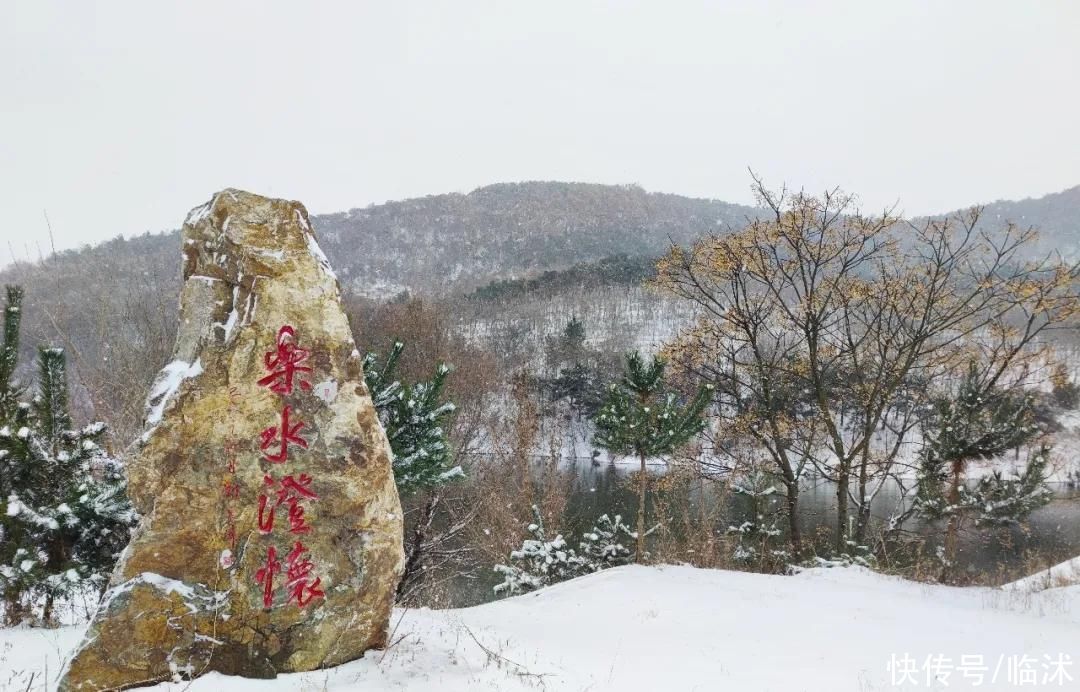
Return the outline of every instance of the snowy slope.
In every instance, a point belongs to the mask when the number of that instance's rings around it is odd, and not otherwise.
[[[208,675],[190,684],[165,684],[156,689],[191,692],[317,690],[347,691],[404,690],[429,691],[482,690],[729,690],[743,692],[859,692],[932,689],[967,690],[1014,689],[1012,657],[1032,656],[1028,666],[1040,681],[1054,669],[1044,657],[1071,656],[1076,662],[1063,670],[1074,679],[1040,689],[1078,689],[1080,677],[1080,585],[1031,593],[979,588],[959,589],[906,582],[859,569],[814,569],[789,577],[675,567],[622,567],[523,596],[464,610],[395,612],[393,644],[386,652],[372,652],[364,659],[330,670],[263,681]],[[0,687],[26,690],[30,672],[38,673],[29,689],[51,688],[62,658],[79,638],[79,627],[49,632],[23,629],[0,631]],[[953,662],[948,686],[927,684],[923,663],[930,654]],[[893,684],[890,659],[902,660],[911,657],[916,683]],[[957,671],[962,656],[981,656],[986,669],[978,686],[971,666]]]
[[[1050,588],[1065,586],[1073,586],[1080,587],[1080,556],[1053,566],[1049,568],[1003,586],[1002,589],[1031,592],[1041,591]]]

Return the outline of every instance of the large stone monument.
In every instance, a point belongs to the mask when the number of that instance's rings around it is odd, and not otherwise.
[[[155,381],[148,401],[147,428],[127,464],[130,496],[144,519],[119,563],[87,634],[63,674],[60,691],[121,689],[171,679],[195,677],[207,671],[261,678],[341,664],[384,644],[394,591],[402,569],[402,520],[387,441],[364,383],[361,362],[341,302],[336,278],[315,239],[303,205],[227,189],[190,213],[183,227],[183,281],[175,355]]]

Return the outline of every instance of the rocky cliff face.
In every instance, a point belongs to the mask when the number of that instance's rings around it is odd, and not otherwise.
[[[128,462],[129,491],[144,520],[123,557],[85,639],[65,672],[60,690],[104,690],[196,676],[208,671],[261,677],[340,664],[384,643],[394,592],[402,567],[402,518],[391,467],[390,449],[363,381],[361,363],[341,304],[337,281],[312,232],[304,206],[227,189],[190,213],[182,230],[184,264],[177,339],[173,359],[160,373],[148,399],[147,428]]]

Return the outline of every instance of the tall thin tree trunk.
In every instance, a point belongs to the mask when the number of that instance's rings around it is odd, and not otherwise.
[[[798,561],[801,557],[803,549],[802,546],[802,538],[799,518],[798,513],[799,490],[797,481],[792,482],[786,482],[786,499],[789,528],[789,542],[791,547],[793,561]]]
[[[23,605],[20,593],[9,593],[5,595],[4,624],[8,626],[15,626],[21,623],[23,616]]]
[[[704,560],[712,562],[714,554],[714,531],[709,521],[706,506],[706,495],[704,477],[705,476],[698,474],[700,499],[699,501],[700,507],[699,513],[701,530],[705,533],[706,541],[704,548]],[[708,562],[703,562],[701,566],[707,566]]]
[[[792,552],[792,561],[798,561],[802,555],[802,537],[798,512],[799,490],[799,479],[785,451],[781,448],[774,453],[773,458],[777,465],[785,487],[786,498],[786,510],[789,529],[788,539]]]
[[[870,503],[867,498],[868,474],[868,462],[867,455],[865,454],[860,466],[859,485],[859,498],[858,509],[854,539],[858,545],[862,545],[865,541],[871,517],[870,510]]]
[[[837,526],[834,544],[835,550],[838,554],[846,552],[846,544],[848,533],[848,496],[850,480],[849,465],[841,463],[838,472],[836,493],[837,501]]]
[[[944,550],[945,560],[940,579],[945,582],[950,576],[958,553],[958,538],[960,519],[960,513],[959,509],[961,480],[964,464],[963,460],[957,459],[952,462],[949,493],[947,497],[951,511],[947,524]]]
[[[411,542],[407,547],[407,552],[404,569],[396,593],[398,599],[403,598],[413,586],[419,583],[423,567],[424,553],[424,541],[438,501],[438,495],[432,492],[420,511],[412,530]]]
[[[645,512],[646,492],[647,488],[646,465],[646,457],[644,453],[640,453],[639,498],[637,518],[637,530],[635,563],[642,564],[644,557]]]

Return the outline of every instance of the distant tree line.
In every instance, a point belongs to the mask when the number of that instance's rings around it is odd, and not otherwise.
[[[567,269],[546,271],[533,278],[499,279],[477,289],[466,297],[476,300],[490,301],[523,296],[530,293],[546,292],[555,293],[571,288],[619,285],[637,285],[655,276],[656,256],[629,256],[620,254],[604,258],[596,262],[579,264]]]

